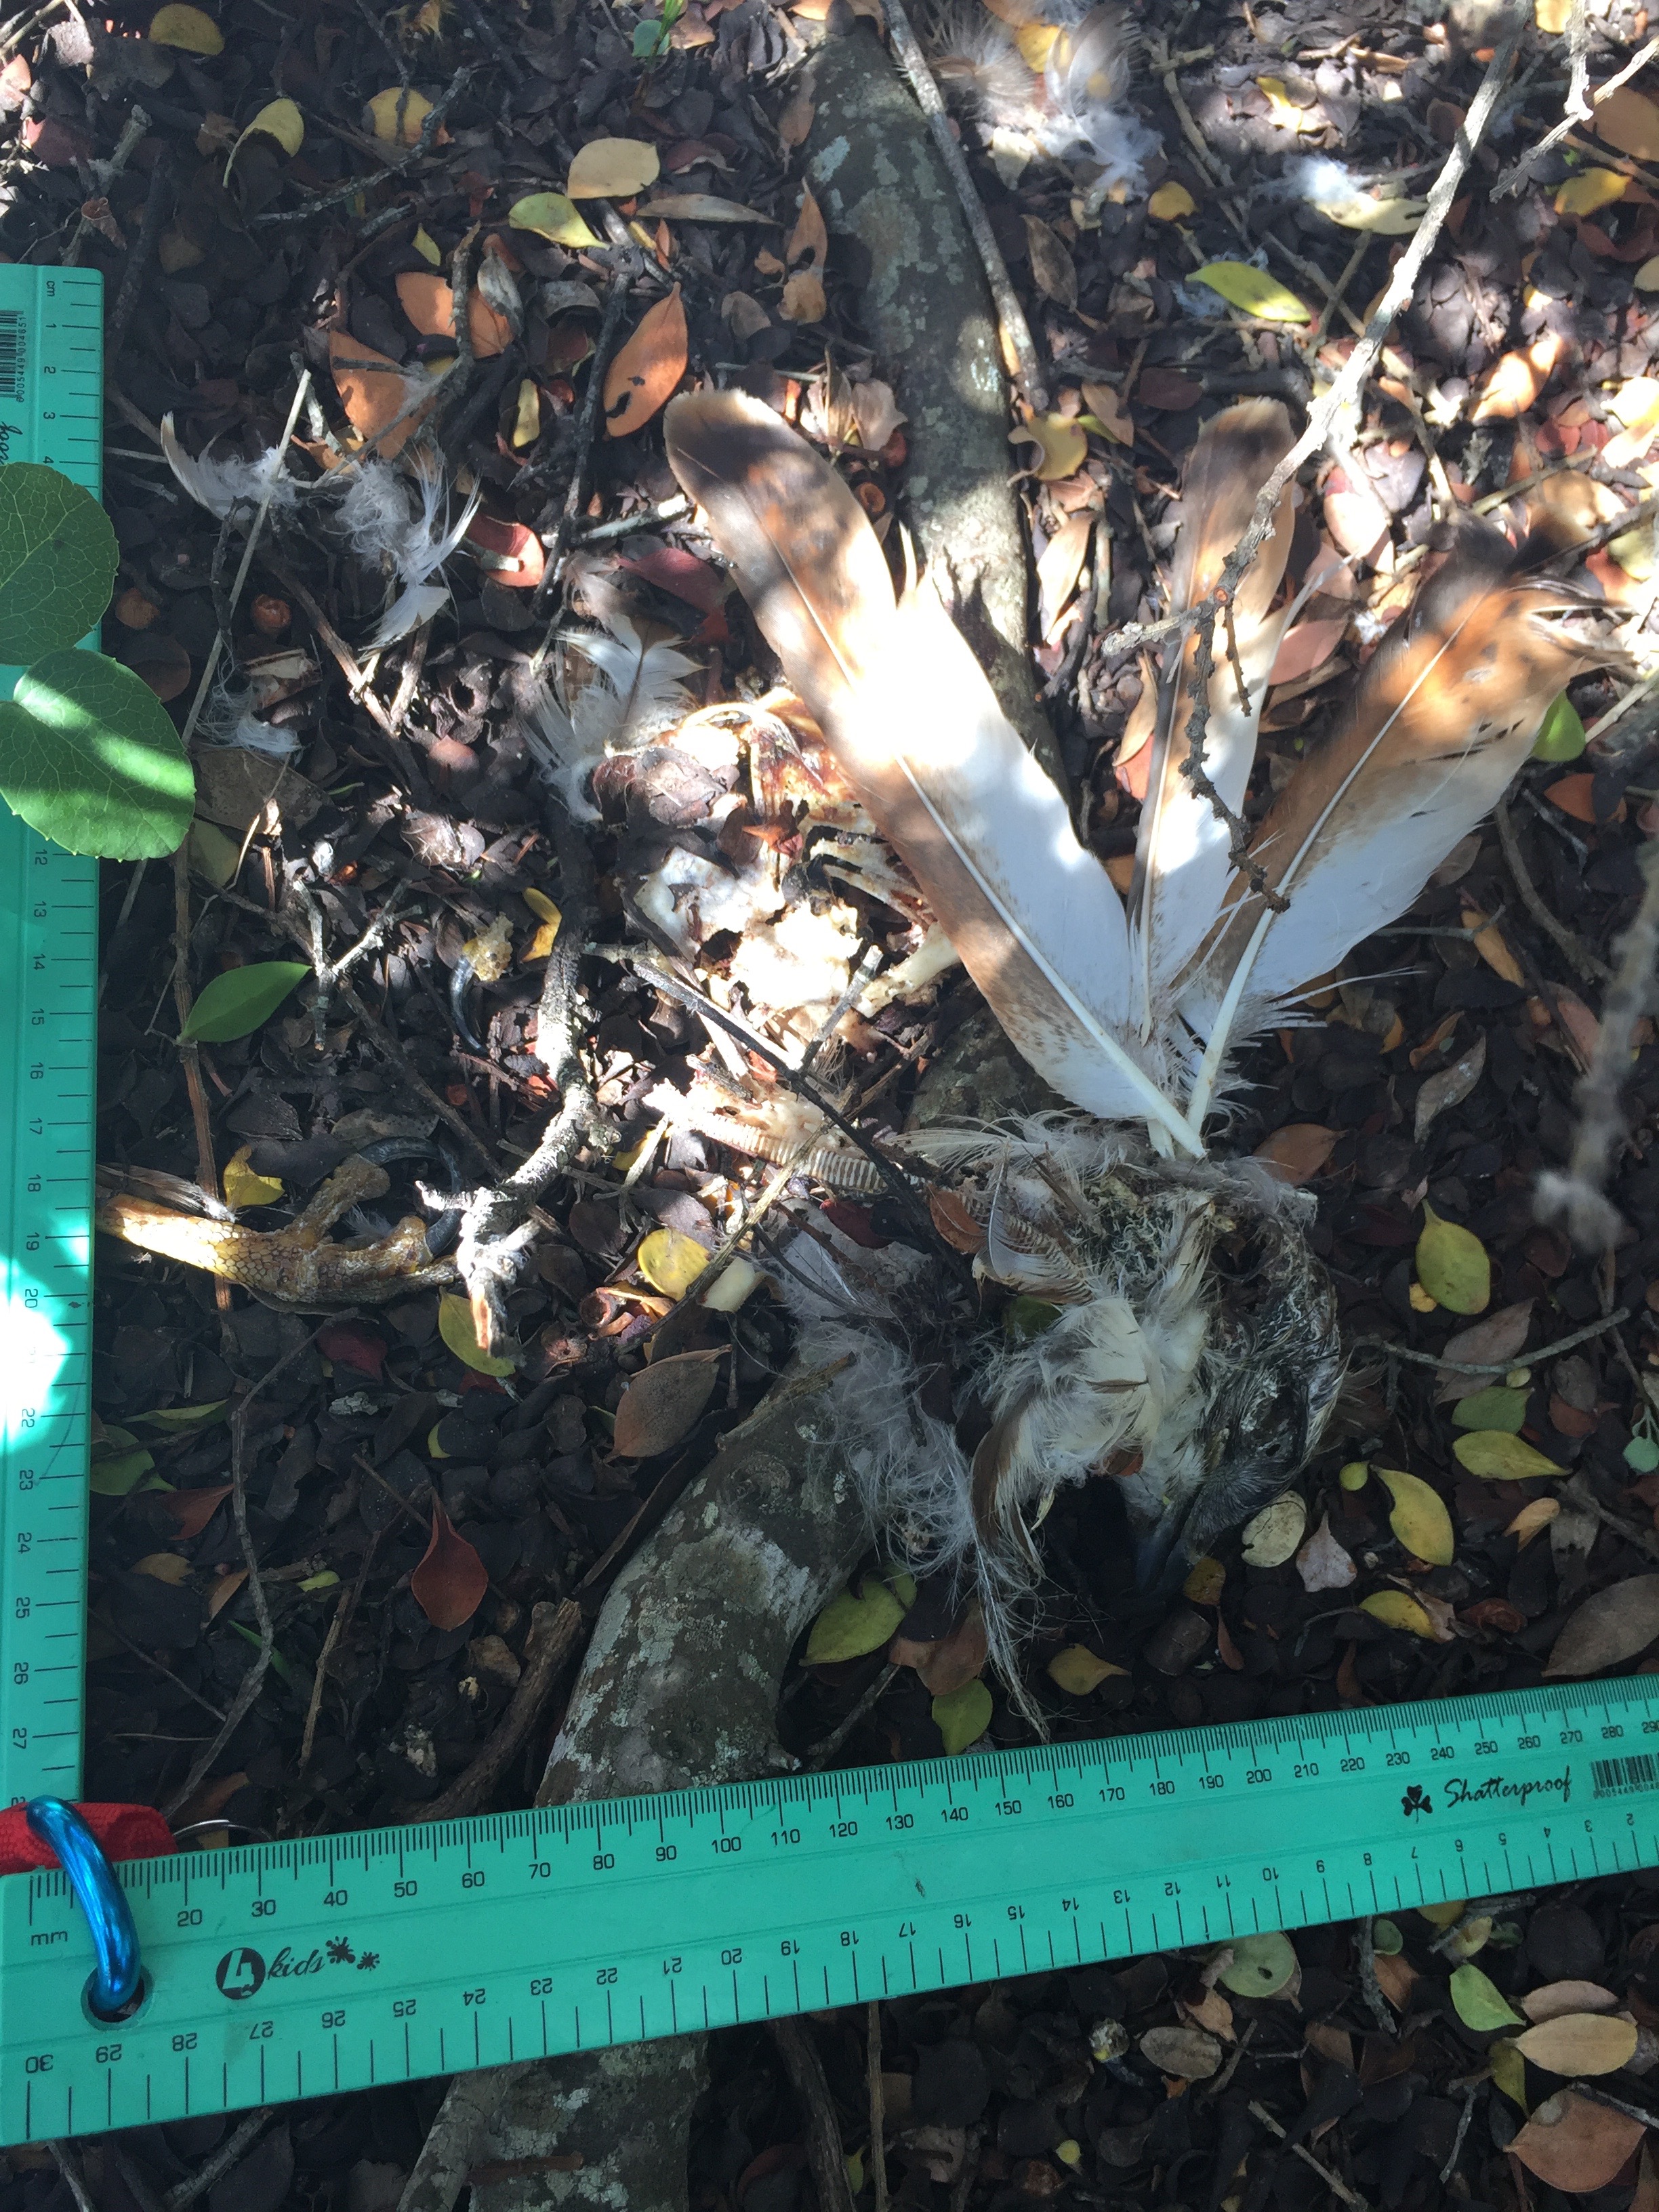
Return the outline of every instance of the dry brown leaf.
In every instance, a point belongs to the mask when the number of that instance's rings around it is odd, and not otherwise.
[[[1038,626],[1041,634],[1046,641],[1071,600],[1089,550],[1094,519],[1085,513],[1070,516],[1050,540],[1036,566],[1039,591]]]
[[[435,390],[405,415],[419,390],[418,383],[396,363],[346,332],[337,330],[329,334],[330,366],[340,399],[350,425],[365,439],[374,442],[381,457],[392,459],[420,428],[436,396]]]
[[[615,1419],[614,1442],[618,1455],[629,1458],[653,1457],[671,1449],[687,1435],[702,1414],[718,1379],[718,1364],[723,1354],[717,1350],[688,1352],[655,1361],[630,1380],[618,1405]]]
[[[1659,1636],[1659,1573],[1631,1577],[1593,1595],[1571,1614],[1556,1639],[1543,1672],[1546,1679],[1580,1679],[1635,1657]]]
[[[655,183],[661,167],[656,146],[642,141],[606,137],[592,141],[577,150],[570,168],[565,191],[570,198],[611,197],[626,198]]]
[[[1218,2039],[1200,2029],[1175,2027],[1154,2027],[1140,2037],[1139,2047],[1142,2056],[1153,2067],[1179,2080],[1203,2080],[1218,2071],[1224,2056]]]
[[[1468,1365],[1491,1364],[1500,1367],[1513,1361],[1522,1352],[1530,1328],[1534,1301],[1528,1300],[1500,1309],[1454,1334],[1443,1348],[1442,1356],[1446,1361]],[[1437,1403],[1455,1402],[1488,1387],[1500,1377],[1493,1374],[1472,1375],[1443,1373],[1437,1394]]]
[[[777,125],[778,136],[784,145],[793,149],[805,142],[811,130],[816,112],[815,103],[805,93],[797,93],[785,106],[779,116]]]
[[[1196,2002],[1179,2001],[1177,2008],[1190,2025],[1226,2041],[1236,2040],[1232,2007],[1218,1990],[1212,1987],[1206,1990],[1203,1999]]]
[[[899,408],[890,385],[872,378],[852,388],[852,403],[860,443],[867,452],[879,453],[908,418]]]
[[[442,1507],[434,1500],[432,1534],[425,1554],[410,1577],[410,1593],[433,1626],[447,1632],[463,1626],[476,1613],[488,1590],[489,1577],[476,1548],[457,1532]]]
[[[1135,435],[1134,424],[1120,393],[1111,386],[1085,381],[1080,387],[1085,411],[1100,423],[1103,434],[1115,442],[1132,447]]]
[[[1287,684],[1308,677],[1325,665],[1339,648],[1347,627],[1346,617],[1300,623],[1284,635],[1268,679],[1272,684]]]
[[[1273,1132],[1258,1146],[1254,1157],[1266,1164],[1277,1181],[1299,1188],[1316,1176],[1328,1162],[1341,1134],[1338,1130],[1319,1124],[1290,1123]]]
[[[1513,2039],[1528,2061],[1561,2077],[1595,2075],[1620,2071],[1635,2053],[1638,2033],[1634,2021],[1604,2014],[1574,2012],[1551,2017]]]
[[[1524,983],[1524,972],[1501,932],[1489,922],[1483,911],[1468,902],[1462,907],[1462,925],[1473,933],[1471,941],[1482,961],[1504,981],[1519,987]]]
[[[1410,2000],[1411,1991],[1419,1975],[1401,1954],[1388,1955],[1378,1953],[1372,1962],[1376,1980],[1389,2004],[1398,2012],[1404,2012]]]
[[[804,185],[799,215],[784,248],[785,266],[793,270],[801,264],[808,273],[821,273],[827,261],[828,246],[827,230],[818,205],[810,189]]]
[[[1545,331],[1527,348],[1504,354],[1484,376],[1471,419],[1477,424],[1492,419],[1514,419],[1532,409],[1559,361],[1564,341],[1553,331]]]
[[[1349,557],[1374,564],[1390,539],[1390,519],[1379,500],[1369,490],[1328,493],[1322,504],[1325,526],[1336,547]]]
[[[822,280],[808,270],[789,276],[784,284],[780,302],[780,313],[785,319],[793,323],[810,324],[821,321],[827,312],[827,300]]]
[[[1632,159],[1642,161],[1659,160],[1659,105],[1629,86],[1619,88],[1596,104],[1590,129],[1604,142]]]
[[[1348,1587],[1356,1578],[1358,1571],[1353,1559],[1332,1534],[1328,1515],[1322,1518],[1319,1528],[1296,1554],[1296,1564],[1305,1589],[1311,1593]]]
[[[1562,1980],[1543,1985],[1519,1999],[1520,2008],[1532,2023],[1537,2024],[1570,2014],[1599,2014],[1616,2011],[1619,2001],[1614,1993],[1587,1980]]]
[[[1569,2194],[1586,2194],[1609,2185],[1643,2140],[1643,2124],[1610,2108],[1562,2090],[1542,2103],[1510,2144],[1510,2153],[1539,2179]]]
[[[948,1696],[981,1675],[988,1656],[988,1643],[982,1614],[976,1601],[964,1617],[945,1637],[928,1643],[896,1636],[887,1653],[890,1663],[912,1667],[923,1684],[933,1696]]]
[[[448,337],[454,334],[454,304],[452,287],[434,272],[406,270],[396,277],[397,294],[408,319],[425,336]],[[475,285],[468,299],[468,322],[473,353],[477,359],[489,358],[504,351],[513,337],[508,320],[489,305]]]
[[[1522,1550],[1555,1520],[1561,1511],[1560,1500],[1554,1496],[1533,1499],[1516,1514],[1503,1533],[1517,1536],[1517,1550]]]
[[[661,410],[685,372],[688,356],[688,331],[680,289],[677,284],[666,298],[649,308],[616,355],[606,374],[603,395],[607,434],[614,439],[635,432]]]
[[[735,290],[723,297],[720,307],[721,316],[738,339],[746,342],[769,326],[770,319],[763,307],[751,295]]]
[[[230,1484],[154,1494],[148,1502],[156,1521],[165,1523],[176,1539],[185,1541],[200,1534],[222,1501],[231,1494]]]
[[[208,1620],[214,1620],[247,1580],[247,1571],[245,1567],[228,1571],[216,1577],[208,1590],[205,1610]]]
[[[1042,219],[1028,214],[1024,219],[1033,278],[1043,296],[1066,307],[1076,307],[1078,297],[1077,275],[1071,254],[1057,234]]]
[[[1478,1035],[1473,1045],[1454,1062],[1425,1081],[1419,1093],[1414,1112],[1413,1141],[1419,1145],[1437,1115],[1467,1098],[1478,1085],[1485,1070],[1487,1053],[1486,1036],[1484,1031]]]

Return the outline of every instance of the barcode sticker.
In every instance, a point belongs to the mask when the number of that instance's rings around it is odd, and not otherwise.
[[[27,367],[25,314],[20,310],[0,310],[0,397],[17,403],[24,400]]]
[[[1651,1754],[1638,1754],[1625,1758],[1592,1762],[1593,1796],[1598,1797],[1659,1789],[1659,1765]]]

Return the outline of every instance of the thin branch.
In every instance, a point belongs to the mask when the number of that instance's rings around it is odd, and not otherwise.
[[[636,256],[620,257],[614,270],[589,368],[588,380],[578,420],[570,472],[563,503],[551,538],[546,542],[544,574],[532,600],[532,615],[540,617],[545,611],[560,578],[565,556],[574,536],[599,421],[603,392],[611,360],[619,337],[630,287],[640,266]],[[534,658],[533,666],[539,669],[551,645],[555,630],[550,627]]]
[[[1522,1349],[1511,1358],[1498,1362],[1466,1363],[1449,1360],[1437,1355],[1421,1352],[1376,1335],[1359,1336],[1350,1340],[1354,1347],[1381,1350],[1389,1357],[1453,1374],[1486,1376],[1506,1374],[1518,1364],[1534,1364],[1567,1351],[1615,1328],[1630,1317],[1630,1309],[1621,1308],[1571,1334],[1533,1350]]]
[[[1611,971],[1574,932],[1553,914],[1537,890],[1525,866],[1506,799],[1499,800],[1493,815],[1505,862],[1524,906],[1532,918],[1556,945],[1581,981],[1605,982]]]
[[[260,2107],[247,2116],[202,2165],[196,2172],[168,2191],[165,2200],[166,2212],[182,2212],[240,2161],[273,2118],[271,2107]]]
[[[1659,35],[1649,40],[1621,70],[1583,99],[1588,71],[1588,55],[1581,49],[1573,52],[1571,82],[1563,118],[1537,145],[1505,171],[1490,189],[1492,200],[1517,193],[1531,177],[1535,163],[1569,136],[1577,123],[1591,120],[1595,107],[1639,73],[1659,52]],[[1582,33],[1587,11],[1583,0],[1577,0],[1569,25],[1570,42],[1576,32]]]
[[[342,186],[312,198],[298,209],[263,212],[250,218],[250,228],[290,225],[346,205],[366,191],[413,167],[431,151],[440,128],[475,74],[476,65],[468,64],[457,70],[448,87],[423,118],[420,135],[411,149],[374,175],[353,178]]]

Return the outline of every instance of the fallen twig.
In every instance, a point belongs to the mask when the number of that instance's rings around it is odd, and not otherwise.
[[[1335,2196],[1353,2212],[1370,2212],[1367,2201],[1346,2184],[1303,2143],[1290,2143],[1290,2148],[1322,2179]],[[1272,2113],[1258,2101],[1251,2100],[1248,2108],[1251,2115],[1282,2142],[1286,2138],[1287,2131]]]
[[[603,391],[609,364],[618,339],[630,287],[639,268],[636,258],[620,256],[615,267],[592,355],[588,366],[588,380],[578,420],[566,496],[551,538],[545,542],[544,574],[532,599],[531,613],[538,619],[544,615],[560,580],[564,559],[573,539],[600,416]],[[556,617],[533,658],[532,667],[539,669],[553,641]]]
[[[1538,891],[1523,862],[1506,798],[1499,800],[1493,815],[1504,860],[1526,910],[1561,952],[1581,981],[1595,982],[1606,981],[1611,971],[1570,927],[1552,913]]]
[[[887,2212],[889,2198],[885,2148],[884,2085],[882,2069],[882,2034],[879,2002],[872,2000],[866,2008],[866,2073],[870,2139],[870,2173],[873,2191],[874,2212]]]
[[[350,204],[366,191],[415,167],[431,149],[446,118],[476,73],[476,64],[459,68],[441,95],[424,116],[417,141],[405,154],[389,161],[376,175],[355,177],[339,187],[314,196],[297,209],[265,211],[250,218],[250,228],[291,225]]]
[[[437,1797],[409,1811],[410,1820],[421,1821],[462,1817],[477,1810],[492,1794],[503,1772],[524,1747],[582,1632],[581,1608],[572,1600],[561,1604],[538,1603],[533,1607],[523,1659],[523,1671],[503,1713],[479,1753],[450,1786]]]
[[[854,2201],[835,2107],[823,2063],[806,2022],[787,2016],[772,2022],[772,2033],[803,2113],[808,2163],[820,2212],[854,2212]]]
[[[1659,36],[1649,40],[1624,67],[1586,97],[1588,64],[1585,0],[1576,0],[1567,29],[1572,57],[1571,79],[1563,119],[1533,148],[1508,168],[1490,188],[1492,200],[1517,193],[1530,178],[1535,163],[1570,135],[1577,123],[1590,121],[1595,106],[1633,78],[1659,52]]]
[[[1630,1309],[1621,1307],[1601,1319],[1564,1338],[1534,1349],[1524,1349],[1511,1358],[1498,1362],[1463,1363],[1404,1347],[1388,1339],[1369,1334],[1349,1340],[1354,1347],[1379,1349],[1391,1358],[1434,1368],[1443,1372],[1471,1376],[1506,1374],[1518,1364],[1532,1364],[1559,1354],[1618,1327],[1630,1317]]]
[[[165,2212],[182,2212],[238,2165],[271,2121],[272,2108],[262,2106],[246,2117],[215,2149],[194,2173],[169,2191],[164,2201]]]

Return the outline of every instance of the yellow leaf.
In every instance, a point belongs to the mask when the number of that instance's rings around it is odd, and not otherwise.
[[[1364,1488],[1369,1480],[1369,1463],[1363,1462],[1346,1462],[1339,1471],[1339,1485],[1344,1491],[1356,1492]]]
[[[469,1299],[456,1293],[445,1293],[439,1301],[439,1329],[443,1343],[465,1364],[475,1371],[498,1377],[514,1373],[514,1363],[485,1352],[478,1342]]]
[[[1559,1515],[1561,1509],[1559,1498],[1543,1497],[1528,1501],[1504,1531],[1506,1535],[1512,1534],[1517,1538],[1517,1549],[1523,1549]]]
[[[1638,161],[1659,160],[1659,106],[1632,87],[1625,85],[1596,103],[1591,126],[1595,135],[1618,151]]]
[[[1070,1645],[1060,1651],[1048,1663],[1047,1673],[1060,1689],[1073,1695],[1087,1695],[1109,1677],[1127,1675],[1127,1670],[1100,1657],[1083,1645]]]
[[[1147,212],[1154,220],[1173,222],[1196,212],[1196,203],[1187,187],[1172,179],[1158,187],[1150,197],[1147,204]]]
[[[1503,1431],[1474,1431],[1454,1440],[1453,1455],[1467,1471],[1482,1480],[1520,1480],[1562,1476],[1567,1472],[1516,1436]]]
[[[245,1145],[227,1164],[223,1175],[224,1200],[233,1209],[268,1205],[282,1198],[285,1188],[281,1179],[266,1177],[252,1170],[248,1164],[252,1146]]]
[[[1050,413],[1033,415],[1023,426],[1009,433],[1010,443],[1030,442],[1038,447],[1040,457],[1033,471],[1039,482],[1054,483],[1074,474],[1087,457],[1087,436],[1077,421]]]
[[[521,965],[550,957],[562,919],[561,911],[550,898],[533,887],[528,887],[522,894],[526,902],[538,917],[541,924],[521,957]]]
[[[1421,1479],[1405,1472],[1380,1467],[1376,1469],[1378,1479],[1388,1486],[1394,1501],[1389,1524],[1395,1536],[1418,1558],[1432,1565],[1450,1565],[1455,1553],[1455,1535],[1448,1510],[1438,1492]]]
[[[931,1707],[932,1716],[940,1732],[946,1754],[954,1755],[968,1749],[983,1735],[992,1718],[993,1705],[990,1692],[982,1681],[975,1680],[949,1693],[933,1698]]]
[[[1626,466],[1643,458],[1659,429],[1659,380],[1646,375],[1626,379],[1606,402],[1607,410],[1623,425],[1620,434],[1608,441],[1603,452],[1614,457],[1609,466]]]
[[[884,1646],[896,1630],[906,1609],[893,1590],[875,1577],[868,1577],[856,1593],[848,1589],[831,1599],[816,1619],[808,1637],[805,1656],[808,1665],[835,1663],[862,1656]]]
[[[1645,292],[1659,291],[1659,255],[1644,261],[1635,273],[1632,282],[1637,290]]]
[[[1417,1281],[1409,1285],[1408,1295],[1409,1302],[1413,1310],[1417,1312],[1426,1313],[1438,1310],[1438,1302]]]
[[[1466,1900],[1457,1899],[1420,1906],[1419,1910],[1421,1917],[1437,1929],[1444,1930],[1455,1924],[1465,1909]]]
[[[1182,1585],[1182,1594],[1191,1603],[1212,1606],[1218,1602],[1225,1582],[1225,1568],[1220,1561],[1206,1555],[1195,1562]]]
[[[1522,2024],[1495,1985],[1479,1968],[1467,1964],[1458,1967],[1449,1978],[1449,1992],[1456,2014],[1464,2025],[1479,2033]]]
[[[411,241],[414,249],[435,270],[441,266],[442,258],[441,251],[422,226],[417,228]]]
[[[1320,196],[1315,203],[1320,212],[1341,227],[1379,235],[1403,236],[1416,231],[1428,206],[1425,200],[1403,197],[1383,198],[1359,191]]]
[[[566,189],[571,199],[601,197],[629,198],[655,182],[659,173],[659,160],[656,147],[644,142],[606,137],[592,141],[579,149],[571,165]]]
[[[1325,118],[1316,110],[1300,108],[1290,98],[1285,82],[1275,77],[1263,76],[1255,80],[1258,88],[1268,100],[1270,111],[1269,120],[1273,125],[1297,133],[1322,130]]]
[[[225,40],[216,23],[201,9],[185,4],[167,4],[159,9],[149,23],[148,36],[151,41],[204,57],[216,57],[222,52]]]
[[[533,445],[540,434],[539,393],[533,380],[526,378],[520,380],[510,442],[515,449]]]
[[[375,94],[366,103],[366,114],[374,138],[382,143],[413,146],[418,143],[425,119],[433,104],[420,93],[410,88],[394,87]]]
[[[136,1561],[131,1571],[176,1587],[185,1582],[191,1572],[191,1562],[180,1555],[161,1552],[145,1555]]]
[[[1564,341],[1553,332],[1545,331],[1524,350],[1514,350],[1502,356],[1483,378],[1471,419],[1477,424],[1492,419],[1513,419],[1532,408],[1559,360]]]
[[[1565,180],[1556,193],[1553,204],[1556,213],[1577,216],[1589,216],[1623,198],[1628,180],[1622,173],[1601,167],[1591,167]]]
[[[508,210],[508,226],[527,230],[562,246],[577,249],[592,246],[600,242],[571,198],[559,192],[542,191],[520,199]]]
[[[1040,22],[1030,22],[1019,25],[1015,33],[1015,43],[1023,58],[1034,72],[1041,72],[1045,69],[1051,51],[1060,34],[1057,27]]]
[[[1407,1631],[1426,1640],[1437,1640],[1431,1621],[1424,1608],[1404,1590],[1392,1589],[1374,1593],[1360,1601],[1359,1609],[1389,1627]]]
[[[1415,1257],[1418,1279],[1425,1289],[1441,1305],[1461,1316],[1484,1312],[1491,1299],[1491,1272],[1489,1258],[1479,1238],[1465,1228],[1441,1218],[1425,1203],[1425,1224],[1418,1241]]]
[[[536,887],[529,886],[525,888],[521,895],[526,902],[540,919],[557,926],[562,918],[561,910],[550,897]]]
[[[696,1240],[679,1231],[666,1228],[651,1231],[641,1242],[636,1256],[639,1271],[653,1289],[672,1298],[680,1298],[701,1273],[710,1258],[708,1250]]]
[[[1594,2075],[1620,2071],[1635,2054],[1638,2033],[1634,2021],[1611,2015],[1580,2012],[1563,2014],[1534,2027],[1515,2039],[1516,2048],[1533,2064],[1560,2076]]]
[[[1499,2040],[1488,2046],[1487,2055],[1492,2083],[1525,2114],[1529,2109],[1526,2100],[1524,2061],[1513,2041]],[[1540,8],[1547,3],[1547,0],[1538,0]]]
[[[269,102],[238,136],[228,158],[224,175],[227,181],[241,149],[250,137],[258,133],[275,140],[291,158],[299,153],[305,139],[304,118],[294,101],[285,98]]]
[[[1559,35],[1565,32],[1571,13],[1571,0],[1534,0],[1534,19],[1537,28],[1548,35]]]
[[[1246,263],[1224,260],[1208,264],[1194,271],[1193,281],[1203,283],[1243,313],[1259,319],[1274,322],[1305,324],[1312,320],[1310,311],[1301,300],[1264,272]]]
[[[313,1593],[338,1586],[341,1578],[336,1571],[325,1568],[301,1581],[297,1586],[302,1593]]]

